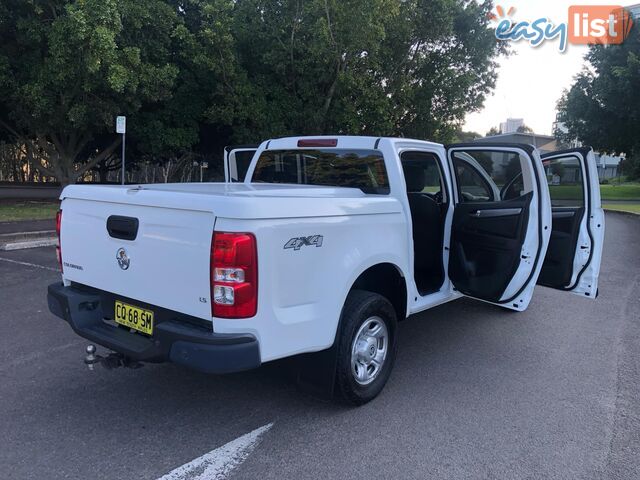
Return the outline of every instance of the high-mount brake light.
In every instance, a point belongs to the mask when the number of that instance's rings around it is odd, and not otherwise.
[[[298,140],[297,145],[299,147],[337,147],[338,139],[330,139],[324,138],[322,139],[302,139]]]
[[[62,257],[61,242],[61,230],[62,214],[62,210],[59,210],[56,214],[56,234],[57,238],[56,251],[56,255],[61,271],[63,271]]]
[[[211,294],[212,316],[226,318],[248,318],[254,316],[257,310],[258,281],[257,248],[255,236],[250,233],[214,232],[212,237],[211,254]]]

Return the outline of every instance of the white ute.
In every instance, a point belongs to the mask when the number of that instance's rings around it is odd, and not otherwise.
[[[266,362],[296,355],[300,363],[298,382],[356,405],[368,402],[381,391],[390,374],[397,349],[397,321],[463,295],[521,312],[529,305],[536,283],[595,299],[605,229],[593,152],[585,147],[541,156],[529,145],[475,143],[448,146],[410,139],[338,136],[282,138],[263,142],[259,147],[225,151],[228,183],[172,184],[124,186],[69,186],[64,189],[58,221],[62,282],[48,287],[49,310],[66,320],[78,334],[113,351],[110,364],[171,361],[207,373],[225,373],[254,368]]]

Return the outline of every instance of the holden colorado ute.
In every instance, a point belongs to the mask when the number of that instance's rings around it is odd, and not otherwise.
[[[583,148],[542,155],[530,145],[477,143],[450,145],[398,138],[336,136],[283,138],[266,141],[256,148],[227,151],[226,168],[229,182],[122,186],[71,185],[63,189],[57,223],[62,281],[48,286],[49,310],[69,323],[77,334],[110,350],[124,363],[169,361],[207,373],[226,373],[255,368],[266,362],[296,355],[299,383],[356,405],[372,400],[387,382],[396,356],[398,320],[465,295],[519,312],[527,309],[536,284],[595,299],[603,244],[604,226],[595,160],[591,149]],[[238,167],[239,154],[244,154],[244,166]]]

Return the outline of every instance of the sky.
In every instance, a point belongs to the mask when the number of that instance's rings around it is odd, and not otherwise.
[[[498,78],[494,91],[485,101],[484,107],[481,111],[469,114],[465,119],[464,130],[477,132],[483,135],[493,126],[498,127],[507,117],[524,119],[524,123],[540,134],[552,134],[552,122],[555,118],[556,104],[564,89],[569,88],[575,75],[579,73],[585,64],[583,57],[587,51],[587,46],[568,44],[564,53],[558,51],[558,39],[556,38],[534,48],[523,40],[516,42],[508,41],[512,44],[513,55],[499,60]],[[601,0],[579,0],[574,2],[563,0],[494,0],[494,4],[501,5],[506,11],[511,7],[515,8],[512,18],[516,21],[533,21],[541,17],[546,17],[555,24],[567,21],[569,5],[605,5],[609,4],[625,6],[637,4],[639,0],[631,1],[610,2]]]

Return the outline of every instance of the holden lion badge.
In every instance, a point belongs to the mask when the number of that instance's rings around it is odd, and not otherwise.
[[[116,259],[120,268],[123,270],[127,270],[129,268],[130,264],[130,259],[127,254],[126,250],[123,248],[119,248],[116,254]]]

